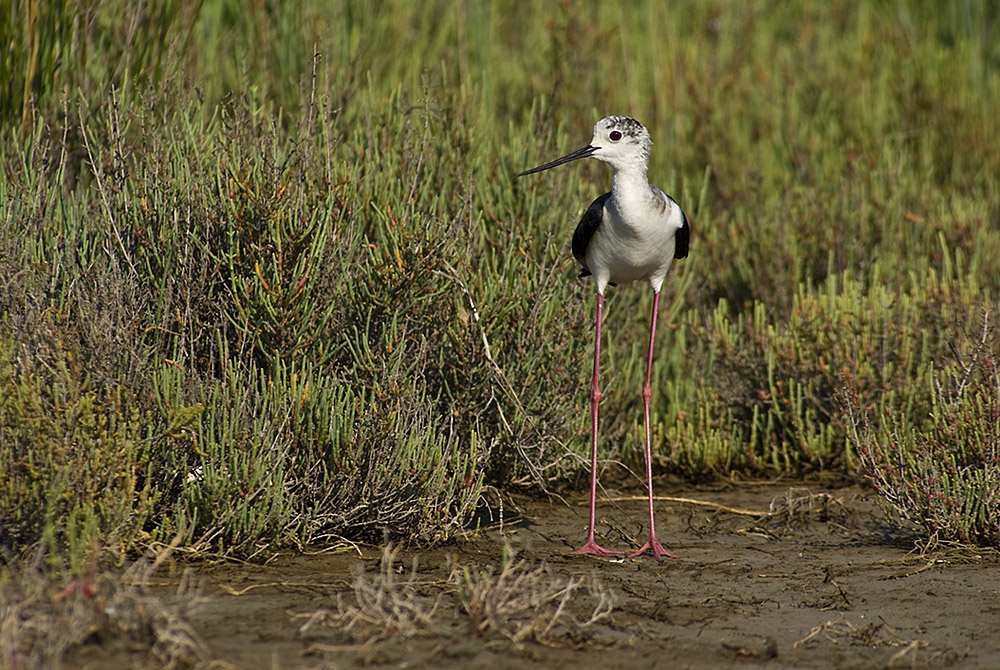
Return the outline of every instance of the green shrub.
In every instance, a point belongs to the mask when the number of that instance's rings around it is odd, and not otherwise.
[[[873,418],[852,387],[845,400],[851,421],[851,440],[859,456],[863,473],[880,495],[880,502],[892,521],[917,527],[930,542],[953,541],[1000,548],[1000,373],[1000,352],[995,327],[989,322],[995,311],[983,314],[980,335],[974,339],[964,336],[957,337],[954,345],[955,357],[938,365],[932,379],[920,385],[919,391],[933,405],[928,417],[910,416],[904,407],[892,407]]]
[[[10,556],[40,542],[46,554],[69,557],[78,568],[97,539],[129,553],[142,546],[150,519],[157,513],[163,492],[157,450],[170,431],[179,429],[191,416],[190,411],[168,428],[166,418],[153,413],[126,389],[97,386],[86,372],[81,354],[71,333],[50,313],[35,323],[34,346],[45,347],[45,352],[25,352],[23,342],[14,342],[9,333],[0,331],[0,480],[1,553]]]
[[[208,0],[200,3],[106,3],[80,11],[19,1],[0,20],[8,85],[0,104],[0,340],[6,349],[6,414],[0,463],[14,471],[0,523],[16,530],[4,550],[16,553],[41,540],[66,549],[112,540],[129,549],[182,536],[197,549],[250,556],[285,544],[398,536],[430,540],[450,536],[469,520],[486,486],[567,486],[586,473],[593,296],[590,282],[577,280],[568,240],[584,205],[607,188],[608,169],[592,162],[528,182],[512,175],[585,141],[595,120],[608,113],[630,113],[648,125],[655,139],[650,178],[681,201],[693,225],[691,253],[667,279],[653,367],[655,470],[692,476],[794,474],[822,469],[850,475],[858,463],[838,396],[847,378],[865,409],[906,414],[908,430],[923,430],[936,402],[923,392],[955,332],[1000,292],[999,211],[1000,63],[987,5],[973,1],[952,12],[931,6],[731,5],[691,0],[681,14],[656,2],[637,13],[609,3],[521,8],[350,2],[281,5]],[[651,292],[623,285],[608,293],[600,450],[604,463],[642,466],[641,395]],[[90,445],[94,468],[66,444]],[[32,457],[52,464],[49,470],[26,468]]]
[[[687,333],[692,370],[703,371],[698,396],[706,406],[688,411],[694,421],[674,422],[669,415],[660,418],[661,430],[679,465],[690,463],[724,472],[732,469],[763,473],[799,473],[828,469],[848,475],[857,467],[841,397],[846,383],[862,406],[881,413],[895,407],[913,417],[929,416],[933,403],[923,390],[931,379],[935,366],[950,355],[950,331],[971,326],[970,317],[993,303],[972,277],[960,281],[942,278],[933,272],[913,282],[908,291],[897,293],[876,282],[868,285],[847,275],[828,278],[821,292],[801,285],[792,303],[790,320],[780,322],[758,301],[739,325],[729,318],[729,305],[722,300],[705,327],[692,324]],[[720,454],[714,463],[703,456],[709,453]]]

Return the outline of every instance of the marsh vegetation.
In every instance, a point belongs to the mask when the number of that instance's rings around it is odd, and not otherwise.
[[[952,542],[996,548],[1000,530],[1000,304],[1000,19],[991,3],[717,3],[363,3],[115,2],[71,4],[23,0],[1,13],[0,180],[0,552],[8,582],[27,564],[44,567],[65,583],[170,547],[174,556],[262,561],[278,552],[361,543],[439,546],[488,518],[511,493],[567,493],[586,476],[586,383],[591,343],[592,286],[577,279],[568,241],[581,209],[607,186],[606,168],[590,164],[527,183],[515,173],[585,142],[596,119],[613,112],[640,118],[653,135],[651,178],[682,204],[692,223],[691,253],[668,276],[653,375],[655,474],[692,482],[829,477],[871,485],[894,524],[915,529],[921,546]],[[640,400],[649,294],[622,286],[609,291],[601,478],[628,483],[643,466]]]

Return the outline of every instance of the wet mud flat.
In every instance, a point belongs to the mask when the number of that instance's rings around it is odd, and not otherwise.
[[[518,499],[505,505],[505,521],[443,547],[421,550],[362,547],[342,552],[278,557],[267,565],[196,565],[193,569],[198,595],[186,605],[185,618],[204,643],[208,667],[223,668],[834,668],[1000,668],[1000,560],[994,551],[944,547],[920,555],[909,536],[890,530],[868,492],[860,488],[781,483],[694,488],[666,482],[657,485],[657,536],[678,559],[609,560],[569,554],[585,538],[586,500],[581,497],[549,501]],[[599,504],[599,540],[608,548],[632,550],[645,541],[645,501],[640,491],[608,489]],[[135,658],[90,647],[70,659],[69,667],[132,667]],[[168,602],[182,580],[191,580],[191,565],[176,564],[161,570],[150,588]]]

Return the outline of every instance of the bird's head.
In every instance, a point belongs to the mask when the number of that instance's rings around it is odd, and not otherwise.
[[[617,169],[624,169],[638,162],[644,169],[648,161],[651,144],[649,133],[642,124],[628,116],[609,116],[598,122],[594,128],[594,134],[590,144],[594,149],[592,157],[610,164]]]
[[[519,177],[549,169],[581,158],[592,157],[610,164],[616,170],[626,170],[636,168],[645,169],[648,163],[651,142],[648,131],[635,119],[625,116],[609,116],[595,124],[593,137],[589,145],[553,161],[520,173]]]

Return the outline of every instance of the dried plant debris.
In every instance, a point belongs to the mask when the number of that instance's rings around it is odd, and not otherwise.
[[[826,492],[815,493],[804,487],[789,487],[784,495],[775,497],[771,502],[769,509],[768,521],[776,525],[786,525],[790,527],[800,526],[811,521],[834,522],[843,525],[847,523],[850,513],[842,500]]]
[[[339,594],[333,608],[298,616],[306,620],[300,627],[300,635],[313,636],[318,625],[334,628],[357,645],[373,645],[386,640],[403,640],[415,637],[440,636],[458,639],[471,633],[486,644],[510,642],[520,649],[526,642],[575,647],[601,643],[602,638],[595,634],[596,624],[610,617],[616,606],[616,598],[608,588],[596,578],[564,577],[555,574],[543,563],[534,563],[518,558],[510,547],[505,548],[499,566],[472,568],[451,560],[447,580],[427,579],[421,575],[416,556],[408,568],[398,561],[398,548],[386,547],[376,573],[370,574],[361,569],[355,572],[352,599]],[[586,601],[587,617],[576,617],[570,610],[578,611],[581,598]],[[318,644],[317,648],[330,649],[330,645]]]
[[[547,644],[580,643],[590,639],[586,632],[595,624],[611,615],[616,605],[616,599],[610,590],[597,578],[561,577],[552,574],[544,563],[532,565],[525,559],[518,560],[512,549],[506,547],[500,566],[477,571],[454,563],[451,580],[457,585],[461,603],[474,632],[484,636],[500,635],[518,644],[528,639]],[[577,599],[586,599],[590,612],[586,619],[575,618],[566,608],[567,603]]]
[[[186,620],[186,614],[197,602],[187,581],[182,582],[176,597],[168,602],[151,594],[142,586],[151,566],[140,562],[125,572],[100,571],[74,578],[50,574],[40,569],[25,566],[5,572],[0,590],[0,643],[4,656],[0,666],[29,670],[57,667],[69,654],[103,658],[123,656],[141,667],[171,669],[208,667],[209,662],[206,647]]]
[[[318,611],[309,616],[300,629],[300,633],[306,634],[318,623],[324,623],[348,635],[356,642],[371,642],[389,638],[407,638],[423,634],[438,632],[439,627],[435,619],[445,585],[441,582],[423,582],[418,575],[416,556],[410,570],[406,571],[397,561],[399,549],[390,545],[384,549],[377,573],[369,576],[360,565],[355,571],[353,582],[353,601],[338,594],[335,609]]]
[[[901,634],[880,617],[878,621],[870,621],[858,626],[842,617],[811,628],[809,634],[794,643],[793,648],[825,641],[835,644],[861,645],[873,648],[895,648],[884,664],[886,668],[903,667],[913,667],[946,666],[960,661],[968,655],[968,649],[951,648],[934,651],[927,640],[920,638],[909,638]]]

